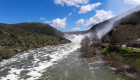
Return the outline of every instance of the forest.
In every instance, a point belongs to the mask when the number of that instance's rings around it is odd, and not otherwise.
[[[42,47],[50,45],[55,45],[60,44],[69,43],[70,41],[63,38],[62,39],[63,33],[61,33],[61,32],[46,24],[38,23],[27,23],[11,24],[2,24],[1,22],[0,27],[0,61],[4,59],[6,59],[10,58],[18,53],[31,49]]]

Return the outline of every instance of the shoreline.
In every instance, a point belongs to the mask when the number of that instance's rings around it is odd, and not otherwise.
[[[14,54],[15,55],[13,55],[10,57],[6,59],[1,59],[0,62],[3,62],[1,61],[9,59],[15,56],[20,53],[27,52],[31,50],[32,50],[40,48],[45,47],[44,45],[42,46],[34,47],[26,49],[27,50],[21,50],[20,48],[20,51],[16,50]],[[56,45],[71,43],[72,42],[68,40],[68,41],[63,43],[63,42],[58,43],[60,44],[53,44]],[[54,46],[52,45],[45,45],[48,46]],[[11,54],[10,52],[9,54]]]
[[[135,80],[140,80],[140,78],[139,74],[130,68],[130,65],[129,65],[122,63],[120,64],[122,65],[115,66],[117,65],[113,66],[115,64],[111,62],[113,61],[111,61],[103,59],[106,66],[107,65],[108,65],[113,68],[114,71],[118,73],[123,74],[130,77],[137,79]]]
[[[131,73],[131,70],[127,70],[130,69],[130,65],[127,65],[122,63],[122,65],[115,66],[111,66],[113,65],[112,61],[106,60],[105,60],[103,56],[100,56],[103,54],[98,54],[93,57],[89,58],[85,58],[87,62],[94,61],[102,61],[105,63],[103,64],[109,66],[108,70],[109,69],[111,69],[117,73],[128,76],[129,77],[133,78],[137,80],[140,80],[139,78],[140,78],[139,74],[135,73]]]

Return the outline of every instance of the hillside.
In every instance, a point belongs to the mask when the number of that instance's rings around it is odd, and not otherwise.
[[[139,57],[140,53],[140,11],[136,11],[138,12],[133,12],[133,13],[127,16],[122,18],[118,21],[116,21],[113,27],[115,28],[113,29],[107,33],[107,34],[102,37],[102,41],[105,46],[106,47],[101,50],[103,52],[101,53],[105,55],[105,60],[109,61],[106,63],[109,64],[113,66],[114,67],[116,67],[117,71],[127,73],[133,74],[136,78],[140,79],[140,55]],[[122,65],[126,65],[130,67],[126,68]],[[111,62],[112,61],[114,62]]]
[[[0,27],[0,60],[5,59],[7,59],[15,55],[20,52],[34,48],[42,47],[45,46],[50,45],[54,45],[66,43],[70,42],[70,41],[63,38],[62,39],[63,33],[46,24],[38,23],[28,23],[12,24],[2,24],[1,22]]]
[[[108,41],[114,42],[118,42],[122,44],[127,43],[125,42],[130,43],[131,43],[135,41],[140,38],[140,11],[136,12],[135,12],[121,19],[121,20],[116,22],[116,23],[120,23],[116,26],[117,27],[112,30],[102,38],[104,42],[110,42]]]
[[[139,20],[139,16],[140,18],[139,14],[135,14],[139,11],[140,11],[140,6],[138,6],[128,11],[114,17],[110,19],[97,24],[93,25],[89,31],[92,32],[96,30],[98,33],[99,37],[101,37],[106,34],[113,29],[119,26],[119,24],[123,24],[123,22],[127,22],[130,23],[128,22],[135,24],[134,22],[137,22],[138,24]],[[128,19],[129,21],[130,22],[127,21]],[[133,20],[132,18],[133,16]]]

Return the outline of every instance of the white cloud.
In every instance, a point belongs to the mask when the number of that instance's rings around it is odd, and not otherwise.
[[[66,18],[71,16],[72,14],[72,12],[70,12],[66,17]]]
[[[109,19],[115,16],[115,15],[112,14],[112,11],[107,11],[101,10],[97,10],[95,15],[88,20],[86,22],[84,25],[85,27],[89,27],[93,26],[93,25],[101,22]]]
[[[51,27],[52,25],[54,28],[61,29],[65,29],[66,23],[66,18],[61,19],[59,18],[55,19],[52,21]]]
[[[47,21],[46,19],[45,23],[52,23],[52,21]]]
[[[99,1],[98,3],[90,4],[83,6],[81,6],[79,13],[86,13],[86,12],[94,10],[95,8],[101,5],[101,3]]]
[[[81,19],[76,22],[75,23],[75,24],[80,25],[80,24],[84,24],[84,19]]]
[[[45,18],[41,17],[40,20],[45,20]]]
[[[78,27],[75,28],[72,28],[73,31],[77,31],[81,29]]]
[[[65,29],[66,25],[66,18],[61,19],[59,18],[55,19],[51,21],[46,20],[46,19],[42,17],[39,19],[44,21],[44,23],[46,23],[50,24],[51,22],[51,26],[58,29]],[[71,16],[72,14],[73,13],[69,13],[68,16]]]
[[[67,15],[71,16],[72,14],[72,12]]]
[[[80,7],[80,4],[86,4],[90,1],[88,0],[54,0],[55,4],[61,4],[59,5],[64,6],[65,3],[67,6],[73,6]]]
[[[47,21],[46,18],[41,17],[40,20],[42,20],[46,23],[52,23],[52,21]]]
[[[140,0],[123,0],[126,2],[124,3],[131,4],[140,4]]]

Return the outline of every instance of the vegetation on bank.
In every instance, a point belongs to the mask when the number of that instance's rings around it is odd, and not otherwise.
[[[96,31],[94,31],[90,36],[86,36],[82,39],[81,44],[82,57],[87,58],[88,58],[92,57],[96,55],[96,48],[98,44],[99,40],[98,36],[97,35]]]
[[[139,38],[140,40],[140,11],[138,12],[136,12],[124,18],[123,18],[119,21],[117,21],[121,23],[114,29],[104,36],[103,36],[102,40],[104,48],[101,49],[102,54],[106,55],[104,59],[108,61],[106,62],[112,66],[117,68],[117,72],[118,71],[129,73],[136,74],[138,78],[139,76],[140,78],[139,74],[140,76],[140,51],[139,46],[140,46],[139,42],[140,44]],[[122,46],[125,45],[126,45],[126,47]]]
[[[136,74],[136,75],[140,75],[140,53],[139,55],[140,51],[140,50],[124,48],[119,46],[114,45],[110,45],[106,47],[101,49],[101,53],[104,54],[104,60],[106,60],[106,63],[112,66],[113,67],[115,67],[117,71],[122,72]],[[137,76],[139,77],[140,77],[140,76]]]
[[[6,59],[10,58],[20,52],[34,48],[37,48],[49,45],[55,45],[60,44],[69,43],[70,41],[60,37],[61,35],[62,37],[62,33],[56,30],[50,26],[46,24],[36,23],[22,23],[18,24],[0,24],[0,61],[4,59]],[[59,34],[56,34],[57,33]]]
[[[94,46],[94,48],[98,48],[104,56],[103,59],[106,61],[104,62],[110,65],[116,69],[116,71],[121,72],[134,74],[139,80],[140,76],[140,15],[140,11],[127,16],[128,17],[123,18],[119,21],[115,22],[118,23],[113,25],[117,27],[116,28],[112,30],[108,33],[102,37],[101,41],[102,42],[97,44],[99,45]],[[92,57],[94,55],[90,56],[90,52],[91,53],[97,54],[92,51],[93,47],[91,47],[90,36],[89,39],[85,38],[84,39],[82,42],[84,42],[86,44],[90,44],[90,45],[86,47],[86,49],[84,53],[87,55],[89,55],[88,57]],[[104,23],[107,22],[106,20]],[[96,28],[96,25],[95,26]],[[125,45],[127,46],[124,46]],[[90,48],[87,48],[88,47]]]

